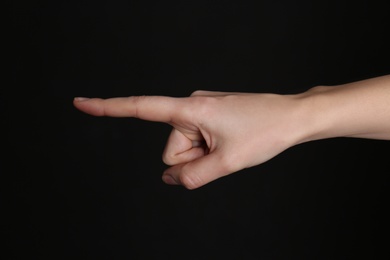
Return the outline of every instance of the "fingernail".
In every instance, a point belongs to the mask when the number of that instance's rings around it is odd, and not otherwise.
[[[171,176],[167,174],[166,174],[162,176],[163,181],[167,184],[172,185],[179,185],[179,183]]]
[[[75,97],[74,100],[78,102],[89,100],[89,98],[85,97]]]

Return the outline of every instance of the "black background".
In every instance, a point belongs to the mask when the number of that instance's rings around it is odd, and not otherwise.
[[[104,97],[148,95],[188,96],[197,89],[228,91],[291,93],[303,91],[313,86],[339,84],[390,73],[389,5],[374,1],[198,1],[13,1],[9,13],[12,64],[11,83],[1,86],[2,125],[6,127],[1,168],[1,204],[3,220],[1,227],[7,259],[353,259],[359,256],[377,260],[388,248],[389,156],[389,141],[338,138],[303,144],[293,147],[266,163],[217,180],[191,192],[182,187],[167,186],[160,179],[165,166],[160,157],[171,128],[167,125],[126,118],[96,118],[77,111],[72,104],[73,96]]]

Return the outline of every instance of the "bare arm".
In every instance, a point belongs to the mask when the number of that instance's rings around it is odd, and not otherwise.
[[[316,87],[300,95],[310,100],[307,105],[308,109],[312,112],[308,112],[318,128],[309,139],[320,139],[332,137],[354,137],[378,139],[390,139],[390,75],[329,87]]]
[[[193,93],[190,97],[180,98],[157,96],[141,96],[104,99],[95,98],[91,99],[75,98],[74,103],[75,107],[84,112],[96,116],[135,117],[140,119],[167,123],[174,126],[163,154],[163,161],[170,166],[163,174],[163,180],[168,184],[182,185],[189,189],[195,189],[214,180],[245,168],[263,163],[296,144],[321,139],[337,137],[347,137],[381,139],[390,140],[390,75],[379,77],[337,86],[323,87],[315,87],[305,92],[292,95],[285,95],[262,93],[234,93],[199,91]]]

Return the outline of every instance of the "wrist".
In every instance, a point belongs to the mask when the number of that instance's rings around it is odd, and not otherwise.
[[[332,113],[332,105],[329,103],[331,91],[334,87],[324,86],[316,86],[302,93],[295,95],[298,109],[299,133],[296,140],[296,144],[338,136],[332,132],[333,127],[332,126],[337,114]]]

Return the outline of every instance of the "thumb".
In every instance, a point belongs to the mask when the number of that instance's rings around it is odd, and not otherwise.
[[[233,166],[232,163],[227,160],[226,156],[222,156],[221,154],[215,152],[186,163],[176,165],[169,168],[164,172],[162,178],[165,183],[173,185],[182,185],[188,189],[192,190],[200,187],[206,184],[219,178],[227,175],[239,169]]]

